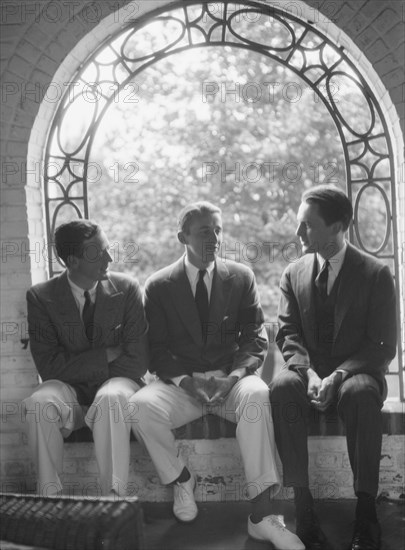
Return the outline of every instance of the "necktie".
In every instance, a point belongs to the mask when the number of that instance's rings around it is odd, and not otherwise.
[[[203,339],[205,343],[207,334],[207,326],[209,315],[209,305],[207,288],[204,281],[204,277],[206,272],[205,270],[199,270],[199,278],[197,283],[195,297],[195,301],[198,311],[200,319],[202,329]]]
[[[326,260],[323,265],[315,280],[315,284],[322,299],[322,300],[326,300],[328,294],[327,293],[328,273],[330,264],[328,260]]]
[[[91,300],[89,292],[86,290],[84,293],[85,302],[82,313],[82,318],[85,329],[85,333],[89,341],[92,342],[93,338],[94,318],[94,305]]]

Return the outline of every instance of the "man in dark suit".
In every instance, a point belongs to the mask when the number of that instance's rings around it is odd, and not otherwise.
[[[77,220],[58,226],[55,232],[55,244],[58,255],[67,267],[61,275],[34,286],[27,292],[28,320],[31,352],[42,382],[32,395],[24,400],[30,445],[37,468],[39,494],[47,495],[60,494],[64,488],[61,476],[63,469],[63,439],[73,431],[87,424],[93,431],[96,456],[99,467],[102,494],[126,495],[129,461],[130,411],[127,400],[144,384],[141,380],[147,369],[147,327],[140,289],[137,281],[125,275],[107,271],[111,260],[108,239],[100,226],[87,220]]]
[[[211,412],[238,424],[236,433],[245,469],[248,496],[252,502],[252,514],[248,520],[248,532],[254,538],[271,542],[279,549],[299,550],[304,548],[300,540],[286,529],[278,517],[272,514],[272,498],[279,488],[279,476],[276,464],[274,437],[267,386],[256,372],[263,362],[267,349],[267,339],[263,330],[263,315],[254,276],[250,269],[233,261],[222,262],[217,257],[222,239],[222,222],[220,209],[208,202],[197,202],[186,207],[179,216],[178,239],[185,247],[185,255],[173,264],[157,272],[147,281],[145,291],[145,308],[149,326],[149,340],[151,356],[151,370],[159,378],[135,394],[129,401],[139,409],[132,425],[136,438],[144,443],[163,484],[172,484],[174,492],[173,513],[179,521],[190,522],[196,518],[198,511],[194,498],[195,478],[178,454],[172,430]]]
[[[323,413],[336,405],[346,430],[349,457],[354,477],[354,489],[357,496],[356,520],[351,550],[371,550],[379,548],[380,532],[375,506],[379,477],[379,466],[382,436],[382,423],[381,410],[386,394],[385,372],[396,351],[396,301],[393,280],[388,267],[345,241],[345,234],[353,215],[351,203],[342,191],[332,186],[321,185],[304,192],[298,212],[298,234],[305,254],[299,261],[288,266],[282,276],[277,343],[286,362],[285,368],[272,383],[270,392],[277,444],[283,465],[284,485],[293,487],[296,507],[297,533],[308,549],[325,550],[326,541],[314,512],[312,496],[309,489],[306,420],[312,407]],[[293,403],[296,408],[293,420],[288,413]]]

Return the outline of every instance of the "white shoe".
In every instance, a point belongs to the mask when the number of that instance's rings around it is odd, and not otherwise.
[[[182,483],[176,482],[173,488],[174,495],[173,512],[177,519],[182,522],[191,522],[198,516],[198,509],[194,497],[194,492],[196,484],[195,478],[192,474],[188,481]]]
[[[286,528],[284,523],[280,517],[276,515],[271,515],[264,517],[258,524],[253,524],[249,516],[248,523],[248,533],[251,538],[258,540],[271,542],[277,550],[305,550],[305,546],[297,536],[288,530]]]

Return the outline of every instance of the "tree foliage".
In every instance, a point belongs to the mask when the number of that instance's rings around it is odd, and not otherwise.
[[[91,163],[101,167],[101,177],[89,187],[89,205],[91,216],[102,224],[110,239],[117,269],[132,273],[143,283],[153,272],[177,259],[183,250],[176,238],[176,217],[182,207],[190,201],[205,199],[219,205],[223,209],[224,232],[223,257],[245,262],[255,271],[267,319],[275,319],[278,296],[278,284],[281,273],[289,261],[295,261],[300,253],[295,235],[295,215],[304,189],[317,183],[330,182],[346,188],[344,157],[338,132],[326,106],[296,74],[276,61],[247,49],[226,46],[195,48],[166,58],[148,67],[114,99],[98,129],[91,153]],[[354,105],[352,116],[356,116]]]

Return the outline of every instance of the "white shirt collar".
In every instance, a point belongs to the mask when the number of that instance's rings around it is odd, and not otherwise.
[[[189,261],[187,256],[186,254],[184,262],[186,273],[190,280],[198,282],[197,281],[199,276],[199,272],[200,270]],[[214,262],[205,268],[206,272],[206,274],[211,280],[213,275],[215,267],[215,263]]]
[[[84,299],[84,289],[83,289],[73,282],[69,275],[69,273],[67,273],[67,278],[71,289],[74,296],[79,297]],[[92,288],[87,290],[89,291],[90,297],[93,302],[95,301],[95,296],[97,288],[98,282],[96,282]]]
[[[190,263],[186,255],[185,257],[184,263],[185,267],[185,271],[190,284],[191,289],[194,296],[195,296],[196,288],[198,282],[199,276],[199,269]],[[215,263],[211,263],[206,269],[206,272],[204,276],[204,282],[206,286],[208,294],[210,300],[213,278],[215,270]]]
[[[328,259],[330,264],[329,269],[333,272],[336,278],[340,271],[344,261],[345,255],[347,248],[347,243],[345,240],[343,246],[334,256]],[[317,252],[318,272],[319,272],[326,260]]]

